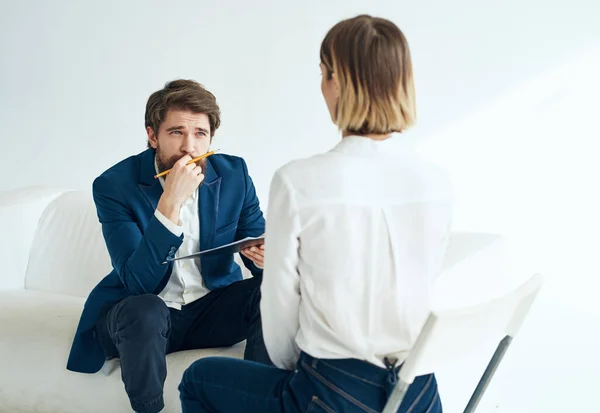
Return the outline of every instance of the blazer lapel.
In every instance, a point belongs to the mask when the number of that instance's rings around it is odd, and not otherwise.
[[[139,181],[138,186],[148,202],[153,211],[156,210],[158,202],[163,192],[163,189],[160,183],[159,179],[155,179],[154,176],[156,174],[154,162],[154,150],[148,149],[142,156],[141,160]]]
[[[200,246],[201,250],[212,248],[214,240],[214,235],[216,227],[216,221],[218,209],[221,183],[221,178],[217,174],[208,158],[206,163],[204,183],[199,187],[198,196],[198,204],[200,227]],[[163,192],[159,179],[153,178],[156,173],[154,165],[154,151],[148,150],[143,156],[141,160],[139,184],[138,185],[140,189],[153,211],[157,208],[158,202]]]
[[[213,247],[214,237],[216,226],[216,221],[219,204],[219,200],[221,183],[221,177],[218,177],[208,157],[204,173],[205,176],[203,184],[199,188],[198,206],[199,210],[200,230],[200,249],[205,250]]]

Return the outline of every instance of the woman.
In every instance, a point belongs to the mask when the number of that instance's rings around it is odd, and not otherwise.
[[[415,121],[415,99],[411,59],[406,39],[394,24],[384,19],[359,16],[339,23],[330,30],[321,45],[322,92],[333,121],[342,133],[342,140],[329,152],[285,165],[275,173],[271,185],[267,222],[261,308],[264,338],[270,356],[276,367],[236,359],[207,358],[197,361],[185,372],[180,388],[184,413],[223,412],[281,413],[294,412],[380,412],[397,378],[397,372],[410,350],[427,315],[431,284],[440,271],[449,230],[451,211],[450,186],[444,174],[415,155],[404,133]],[[434,375],[418,377],[411,387],[399,412],[442,412]]]

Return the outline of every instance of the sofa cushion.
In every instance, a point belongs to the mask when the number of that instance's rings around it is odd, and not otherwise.
[[[102,235],[94,204],[90,194],[80,191],[64,192],[49,204],[40,218],[31,250],[26,276],[25,287],[29,289],[86,297],[94,286],[111,271],[111,262]]]
[[[0,371],[0,411],[13,413],[22,412],[66,413],[123,412],[131,411],[121,379],[120,369],[113,370],[108,376],[100,372],[92,375],[69,372],[65,367],[71,343],[85,299],[46,292],[15,290],[11,291],[0,291],[0,323],[2,330],[0,337],[0,352],[3,356]],[[168,374],[165,386],[166,413],[180,411],[177,387],[184,371],[193,361],[206,356],[219,355],[239,358],[243,357],[243,342],[230,348],[186,351],[167,355]]]

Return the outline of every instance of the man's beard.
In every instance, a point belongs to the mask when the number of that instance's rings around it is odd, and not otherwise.
[[[160,173],[173,168],[176,162],[180,160],[184,155],[176,155],[169,158],[164,157],[164,156],[160,150],[160,148],[156,148],[156,161],[159,174]],[[199,165],[202,169],[202,173],[204,173],[206,169],[206,165],[207,159],[205,158],[196,162],[196,165]],[[165,178],[167,180],[169,175],[166,175]]]

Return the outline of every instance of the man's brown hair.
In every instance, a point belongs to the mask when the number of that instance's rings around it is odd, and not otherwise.
[[[326,67],[328,79],[335,73],[339,84],[340,95],[334,120],[339,129],[359,134],[385,134],[393,132],[401,132],[413,125],[416,119],[415,96],[411,58],[407,40],[398,27],[388,20],[367,15],[360,15],[353,18],[344,20],[335,25],[327,34],[322,43],[320,51],[320,61]]]
[[[212,138],[220,125],[220,110],[214,95],[206,89],[199,83],[193,80],[180,79],[166,83],[164,88],[153,93],[149,98],[147,102],[145,114],[145,122],[146,128],[150,126],[156,135],[160,126],[166,115],[169,110],[182,110],[189,111],[193,113],[204,113],[208,116],[210,125],[210,134]]]

